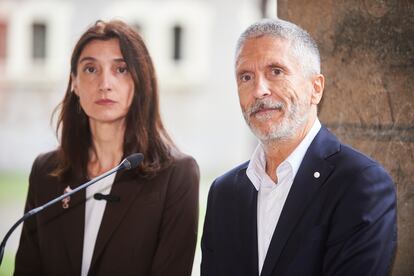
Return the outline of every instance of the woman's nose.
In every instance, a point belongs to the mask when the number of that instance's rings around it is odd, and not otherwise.
[[[112,90],[112,79],[111,72],[103,71],[100,76],[99,89],[100,92],[107,92]]]

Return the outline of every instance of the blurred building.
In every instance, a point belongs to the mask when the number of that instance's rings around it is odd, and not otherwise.
[[[235,44],[238,36],[247,25],[259,18],[262,2],[254,0],[161,0],[125,1],[105,0],[101,1],[83,0],[0,0],[0,170],[12,170],[16,169],[28,171],[35,156],[56,147],[55,125],[50,122],[52,112],[62,98],[69,78],[69,63],[71,52],[79,36],[98,19],[121,19],[135,26],[144,38],[155,64],[160,87],[161,111],[166,126],[181,149],[197,158],[203,174],[212,175],[223,172],[249,157],[256,142],[246,127],[239,108],[233,65]]]

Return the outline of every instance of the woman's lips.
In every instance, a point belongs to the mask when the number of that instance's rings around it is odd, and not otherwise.
[[[110,105],[115,103],[115,101],[108,99],[102,99],[95,101],[96,104],[101,105]]]

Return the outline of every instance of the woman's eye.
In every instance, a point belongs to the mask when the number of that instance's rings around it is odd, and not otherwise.
[[[126,67],[120,67],[117,69],[118,73],[124,74],[128,72],[128,68]]]
[[[96,68],[91,66],[88,66],[84,68],[84,72],[89,73],[95,73],[96,72]]]

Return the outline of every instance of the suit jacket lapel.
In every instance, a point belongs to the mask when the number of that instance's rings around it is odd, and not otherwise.
[[[96,241],[90,267],[90,271],[93,271],[93,268],[100,256],[103,252],[106,245],[111,238],[116,229],[122,221],[137,195],[141,189],[143,183],[137,183],[138,177],[129,172],[124,172],[124,173],[116,176],[115,181],[111,190],[111,194],[115,195],[120,197],[120,202],[107,202],[100,228]]]
[[[339,141],[323,127],[322,127],[307,151],[295,178],[276,227],[266,256],[261,275],[264,276],[269,276],[276,265],[280,255],[290,236],[294,231],[296,224],[300,221],[301,217],[316,194],[334,168],[334,167],[324,159],[339,151]]]
[[[248,178],[246,174],[246,167],[239,171],[236,181],[237,197],[238,195],[235,213],[238,214],[238,225],[236,226],[240,232],[239,242],[240,254],[244,254],[240,259],[241,262],[248,262],[243,264],[247,267],[246,275],[258,275],[258,263],[257,240],[257,191],[254,186]]]
[[[82,256],[83,248],[84,225],[85,215],[85,190],[81,190],[70,197],[69,208],[65,209],[62,207],[62,214],[60,218],[60,222],[62,229],[63,237],[65,244],[65,251],[66,249],[73,269],[73,275],[79,275],[81,272],[81,267],[82,259],[78,256]],[[83,180],[78,179],[72,182],[65,182],[61,185],[57,185],[61,190],[57,192],[60,196],[68,185],[72,190],[84,182]],[[62,203],[55,203],[62,205]]]

